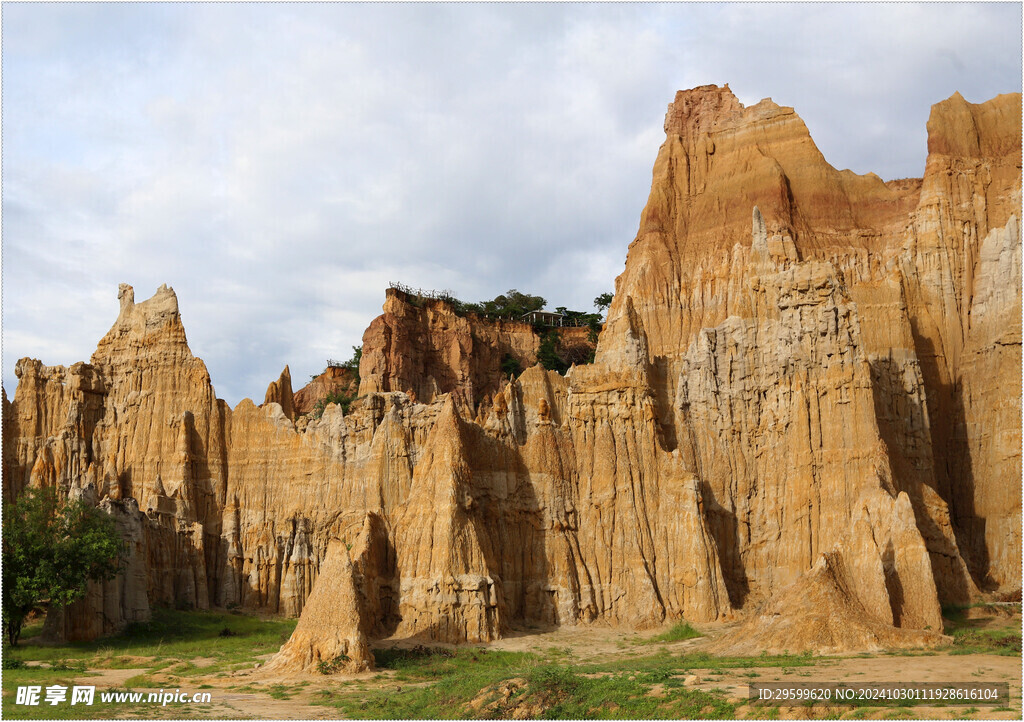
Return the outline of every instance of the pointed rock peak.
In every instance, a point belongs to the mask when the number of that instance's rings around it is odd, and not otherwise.
[[[365,614],[347,545],[341,540],[331,539],[316,581],[292,635],[267,665],[268,670],[298,672],[316,669],[322,662],[347,673],[357,673],[372,669],[374,661],[363,630],[366,626]]]
[[[929,153],[965,157],[991,157],[1004,158],[1005,163],[1019,166],[1021,127],[1021,93],[1014,93],[1001,95],[979,104],[971,103],[957,91],[947,99],[933,105],[927,125]]]
[[[140,303],[135,303],[133,286],[120,283],[118,295],[121,310],[112,328],[100,342],[92,359],[93,364],[108,362],[132,348],[131,356],[140,348],[149,346],[176,347],[191,356],[180,317],[176,293],[164,283],[152,297]]]
[[[284,414],[289,420],[294,420],[295,416],[294,400],[289,367],[286,365],[279,378],[268,386],[265,396],[264,405],[271,403],[278,403],[281,407]]]
[[[131,285],[123,283],[119,285],[118,297],[120,305],[120,309],[118,321],[132,319],[143,313],[146,317],[169,317],[178,315],[178,307],[177,298],[173,289],[164,284],[160,286],[152,297],[138,304],[135,303],[134,289]]]
[[[165,284],[162,284],[151,298],[136,305],[135,308],[143,311],[149,316],[161,316],[165,317],[176,316],[179,312],[177,298],[173,289]],[[134,293],[133,289],[130,295],[134,300]]]
[[[668,107],[664,127],[667,135],[688,135],[706,132],[721,119],[736,117],[742,113],[744,107],[726,83],[726,86],[707,85],[687,90],[678,91],[673,102]]]
[[[124,283],[120,283],[118,297],[120,304],[120,313],[124,314],[127,308],[129,310],[134,307],[134,289],[131,285]]]
[[[439,429],[447,427],[456,429],[460,428],[462,419],[458,406],[452,394],[450,393],[445,395],[445,397],[441,411],[435,423],[435,429]]]

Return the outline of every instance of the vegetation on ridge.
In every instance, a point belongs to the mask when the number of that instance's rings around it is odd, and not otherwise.
[[[352,346],[353,354],[348,361],[338,364],[333,364],[329,359],[328,366],[346,369],[354,376],[354,380],[348,387],[354,391],[337,390],[329,392],[319,399],[314,405],[311,414],[313,418],[319,419],[328,405],[335,404],[340,406],[343,414],[348,414],[351,405],[358,397],[358,390],[360,381],[359,370],[362,353],[362,346]]]
[[[355,376],[357,385],[360,379],[359,375],[360,365],[363,347],[361,346],[352,346],[353,352],[352,357],[341,365],[341,367],[350,370]]]
[[[552,370],[564,375],[570,365],[560,357],[558,353],[560,345],[559,334],[554,330],[550,330],[542,335],[540,345],[537,354],[537,360],[545,369]]]
[[[491,299],[475,303],[462,301],[447,291],[424,297],[440,300],[449,305],[456,314],[462,316],[473,314],[487,320],[518,320],[530,312],[544,310],[548,302],[543,297],[521,292],[516,289],[510,290]],[[562,316],[566,325],[577,326],[596,326],[599,330],[603,315],[568,309],[562,305],[554,310]],[[594,304],[601,312],[609,306],[613,297],[611,293],[603,293],[594,299]],[[404,290],[413,305],[419,306],[422,297]]]

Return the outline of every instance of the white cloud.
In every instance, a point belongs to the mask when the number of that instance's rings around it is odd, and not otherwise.
[[[117,314],[116,284],[131,282],[141,300],[166,281],[176,289],[193,351],[206,361],[218,391],[231,403],[261,393],[287,362],[298,380],[321,368],[325,357],[346,357],[381,306],[387,281],[452,290],[472,301],[515,288],[545,296],[553,304],[584,308],[620,274],[647,195],[665,108],[677,89],[725,81],[748,104],[766,96],[797,109],[832,164],[889,177],[921,174],[928,107],[957,90],[976,102],[1020,86],[1019,5],[661,5],[31,4],[4,7],[4,383],[11,392],[15,359],[28,354],[54,364],[86,359]]]

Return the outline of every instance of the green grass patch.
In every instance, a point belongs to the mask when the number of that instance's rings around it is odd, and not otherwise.
[[[26,622],[22,628],[20,639],[22,641],[38,637],[42,632],[44,624],[44,618],[40,617],[35,619],[31,622]]]
[[[492,651],[467,648],[456,650],[418,648],[412,649],[386,649],[374,651],[377,668],[394,670],[394,679],[401,684],[368,693],[352,693],[339,689],[334,697],[318,699],[315,703],[335,705],[351,717],[380,719],[393,718],[429,718],[440,719],[467,717],[465,706],[483,688],[513,676],[524,667],[533,663],[534,655],[523,653]]]
[[[88,673],[64,670],[57,670],[46,667],[25,667],[27,668],[5,670],[3,674],[2,715],[4,719],[103,719],[110,718],[125,711],[125,706],[111,703],[102,704],[97,689],[94,705],[75,704],[70,706],[70,690],[74,685],[90,685]],[[19,686],[40,686],[39,704],[33,706],[16,704],[16,691]],[[68,699],[55,705],[45,704],[45,691],[47,686],[58,685],[68,688]]]
[[[951,654],[994,654],[1004,656],[1020,656],[1022,647],[1019,620],[1012,617],[1002,617],[998,619],[1006,624],[997,623],[993,624],[991,619],[968,619],[964,611],[970,607],[943,607],[943,613],[945,620],[945,633],[953,638],[952,646],[945,649]]]
[[[93,706],[70,705],[70,700],[56,705],[15,705],[17,686],[58,684],[70,687],[88,679],[87,669],[141,669],[145,672],[132,677],[126,682],[135,689],[159,689],[172,685],[181,686],[181,679],[202,675],[225,675],[232,670],[252,668],[257,656],[276,652],[295,628],[296,619],[260,619],[256,617],[233,613],[154,609],[151,622],[133,625],[121,635],[89,642],[47,646],[39,644],[36,635],[24,635],[18,648],[3,647],[2,717],[7,718],[36,719],[102,719],[117,716],[147,716],[153,714],[153,705],[101,704],[98,688]],[[41,662],[47,667],[29,666],[29,662]],[[204,658],[202,666],[195,664],[195,658]]]
[[[287,685],[281,684],[274,684],[269,687],[267,691],[270,696],[275,699],[286,700],[291,698],[295,694],[296,690]]]
[[[653,680],[640,675],[615,674],[610,676],[594,677],[582,676],[570,667],[548,665],[535,667],[527,673],[529,687],[524,696],[524,701],[539,709],[539,717],[549,719],[577,719],[584,718],[603,719],[622,718],[645,719],[678,718],[698,719],[707,718],[726,718],[734,715],[734,706],[727,703],[721,695],[676,687],[665,687],[665,697],[654,697],[650,693]]]
[[[548,648],[543,655],[469,648],[452,649],[419,647],[412,649],[384,649],[375,651],[377,668],[392,672],[391,682],[384,689],[368,691],[341,688],[315,693],[313,703],[338,707],[346,716],[373,719],[402,718],[448,719],[455,718],[583,718],[604,719],[729,718],[736,712],[722,692],[687,689],[677,677],[697,666],[715,664],[707,655],[674,656],[667,653],[608,664],[574,665],[565,649]],[[812,663],[808,657],[729,659],[724,662],[732,666]],[[654,685],[659,685],[659,697],[651,694]]]
[[[582,665],[578,668],[581,673],[593,673],[623,671],[632,671],[642,673],[666,673],[678,674],[693,670],[714,670],[748,668],[781,668],[785,669],[812,666],[821,660],[808,654],[792,655],[763,655],[755,657],[716,657],[703,652],[679,655],[672,654],[666,650],[661,650],[657,654],[613,661],[607,663]]]
[[[645,643],[668,643],[701,637],[703,635],[692,627],[688,622],[683,621],[679,621],[668,631],[648,639]]]
[[[1021,634],[1019,630],[1003,629],[971,629],[964,628],[952,630],[953,646],[948,650],[950,654],[958,655],[965,654],[991,654],[1017,657],[1021,656],[1022,646]]]
[[[177,686],[181,682],[175,677],[166,677],[156,678],[147,674],[141,674],[132,676],[124,681],[125,688],[132,690],[144,689],[151,690]]]
[[[83,661],[90,667],[114,668],[149,667],[167,661],[190,664],[197,657],[212,658],[215,664],[209,668],[202,668],[203,673],[212,672],[229,664],[254,663],[253,657],[277,651],[294,629],[297,619],[275,619],[263,620],[256,617],[221,612],[183,611],[154,608],[152,621],[131,625],[123,634],[90,642],[70,643],[54,646],[43,646],[29,639],[13,649],[5,646],[3,658],[49,662],[58,661]]]

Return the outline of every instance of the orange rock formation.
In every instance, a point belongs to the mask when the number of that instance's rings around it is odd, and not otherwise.
[[[358,396],[358,377],[347,368],[332,366],[314,378],[304,387],[294,393],[293,401],[296,414],[308,414],[313,410],[319,400],[323,399],[332,394],[344,393],[353,397]],[[273,400],[268,397],[267,401]]]
[[[55,634],[88,639],[146,615],[151,604],[237,605],[303,617],[276,664],[297,669],[344,655],[361,667],[367,638],[396,634],[457,642],[494,640],[519,623],[656,625],[674,617],[706,622],[741,615],[749,619],[721,649],[861,649],[933,642],[941,623],[939,604],[1020,590],[1020,95],[1008,95],[974,106],[957,95],[933,107],[924,179],[889,182],[829,167],[796,114],[767,100],[745,109],[725,86],[679,92],[668,112],[650,194],[592,364],[573,367],[564,377],[535,365],[510,382],[500,370],[506,355],[527,366],[536,359],[537,337],[524,323],[476,324],[438,301],[415,302],[394,290],[364,336],[359,397],[346,414],[331,404],[318,419],[301,415],[335,379],[321,378],[293,396],[287,367],[258,407],[247,399],[232,410],[216,398],[204,365],[190,354],[171,289],[135,305],[131,287],[121,286],[121,313],[89,363],[56,368],[23,358],[14,402],[4,401],[4,496],[9,500],[29,484],[52,485],[106,504],[133,543],[130,568],[51,623]],[[793,618],[817,610],[803,637],[791,639]]]
[[[449,303],[440,299],[412,296],[399,289],[388,288],[382,314],[372,322],[363,336],[363,354],[360,366],[360,395],[384,391],[405,391],[420,402],[429,403],[444,393],[455,393],[460,402],[473,409],[508,382],[508,375],[502,371],[502,362],[509,357],[523,368],[535,365],[541,338],[530,323],[516,320],[489,321],[472,314],[458,315]],[[588,354],[593,348],[587,327],[557,328],[563,355],[571,362]]]

